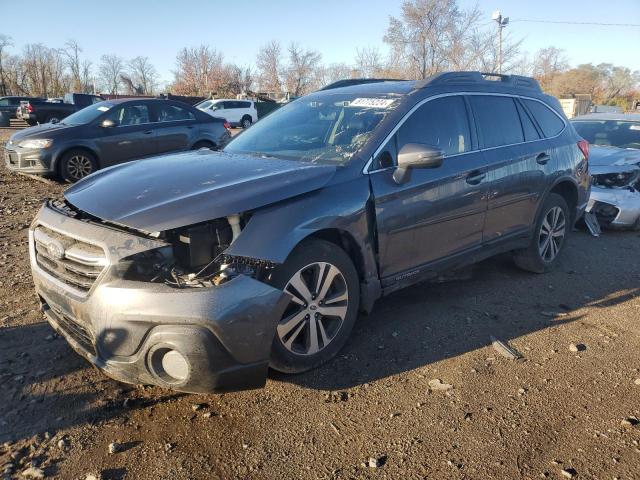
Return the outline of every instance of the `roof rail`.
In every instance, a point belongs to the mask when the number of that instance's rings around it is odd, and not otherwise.
[[[321,91],[350,86],[363,84],[384,82],[393,81],[407,81],[403,79],[374,78],[357,78],[355,79],[347,79],[339,80],[323,87],[318,91]]]
[[[416,85],[416,89],[420,89],[429,86],[433,86],[449,84],[476,84],[490,82],[494,82],[504,84],[516,88],[522,88],[534,90],[540,92],[542,91],[537,81],[533,78],[517,75],[509,75],[493,73],[487,73],[476,71],[461,71],[457,72],[445,72],[437,74],[420,81]]]

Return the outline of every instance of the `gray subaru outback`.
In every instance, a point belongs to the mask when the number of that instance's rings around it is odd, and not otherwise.
[[[200,150],[127,163],[96,172],[69,188],[61,199],[46,202],[30,227],[30,259],[36,289],[49,322],[79,353],[110,376],[123,382],[153,384],[188,392],[211,392],[263,387],[269,368],[286,373],[302,372],[327,362],[345,345],[359,312],[369,312],[379,297],[502,252],[511,252],[518,267],[541,274],[556,265],[576,218],[582,214],[589,197],[588,144],[577,135],[554,98],[544,95],[535,81],[526,77],[485,75],[478,72],[443,73],[421,81],[342,82],[288,104],[234,138],[222,152]]]

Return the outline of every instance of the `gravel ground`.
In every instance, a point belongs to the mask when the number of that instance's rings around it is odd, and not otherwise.
[[[264,390],[207,396],[184,395],[153,387],[134,387],[116,383],[91,367],[57,337],[38,311],[28,269],[27,227],[44,198],[61,194],[63,186],[14,175],[0,168],[0,478],[18,478],[30,466],[32,474],[65,479],[85,479],[88,473],[104,479],[198,479],[202,478],[309,479],[387,478],[392,479],[498,479],[533,478],[640,479],[640,340],[638,335],[640,268],[637,232],[607,232],[597,239],[575,231],[557,271],[544,276],[515,270],[507,255],[478,264],[470,280],[414,286],[379,301],[372,315],[360,318],[349,343],[338,358],[318,370],[298,376],[272,375]],[[491,336],[509,343],[523,358],[509,361],[491,346]],[[0,130],[0,143],[8,138],[8,130]]]

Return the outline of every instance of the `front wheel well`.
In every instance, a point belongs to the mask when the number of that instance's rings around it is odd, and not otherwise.
[[[53,168],[56,172],[60,173],[61,162],[65,155],[72,151],[83,151],[90,154],[95,160],[97,163],[99,169],[100,167],[100,159],[96,152],[90,148],[82,146],[73,146],[68,148],[67,148],[60,153],[55,159],[54,163]]]
[[[346,231],[332,228],[318,231],[306,238],[318,238],[330,242],[343,249],[351,259],[357,271],[359,279],[362,283],[365,277],[365,271],[364,260],[362,252],[355,239]]]
[[[562,181],[557,184],[551,189],[550,193],[555,193],[563,197],[569,207],[570,213],[572,220],[575,220],[576,210],[578,202],[578,191],[576,186],[572,182],[568,181]]]

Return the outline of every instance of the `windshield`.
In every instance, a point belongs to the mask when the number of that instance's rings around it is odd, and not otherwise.
[[[261,120],[230,142],[224,150],[228,152],[239,153],[260,154],[294,160],[323,163],[346,164],[353,156],[367,141],[376,127],[388,113],[394,109],[399,103],[396,98],[371,97],[367,98],[358,97],[354,95],[323,94],[300,99],[283,107]]]
[[[608,146],[613,146],[621,148],[627,148],[640,149],[640,122],[612,120],[573,121],[572,123],[578,134],[593,145]]]
[[[210,107],[213,102],[212,100],[206,100],[197,105],[196,108],[201,109],[199,110],[204,110]]]
[[[84,108],[73,114],[65,118],[61,123],[68,125],[80,125],[89,123],[113,107],[113,104],[106,102],[99,102],[101,103],[94,104]]]

